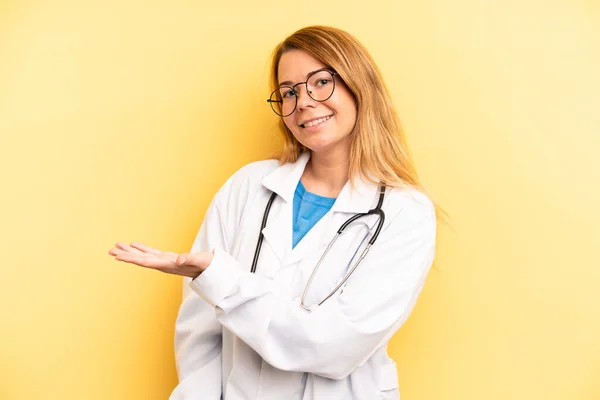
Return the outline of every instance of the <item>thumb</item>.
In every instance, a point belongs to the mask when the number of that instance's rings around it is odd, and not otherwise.
[[[176,262],[177,265],[188,265],[201,266],[202,262],[202,257],[198,254],[187,253],[183,253],[178,256]]]
[[[200,270],[200,271],[204,271],[210,264],[213,258],[213,254],[209,252],[200,252],[196,253],[188,253],[180,254],[175,262],[179,266],[185,265],[192,266]]]
[[[187,255],[189,254],[185,253],[187,254],[182,254],[178,255],[178,256],[175,262],[177,265],[181,265],[186,264],[188,263],[188,259]]]

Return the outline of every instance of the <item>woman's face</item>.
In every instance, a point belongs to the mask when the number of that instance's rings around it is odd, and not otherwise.
[[[310,97],[306,91],[306,85],[302,84],[295,87],[298,96],[296,109],[291,115],[282,118],[288,128],[300,143],[315,153],[327,153],[336,154],[343,153],[346,157],[349,153],[350,135],[356,122],[357,114],[354,97],[344,83],[336,75],[335,80],[335,89],[330,98],[323,102],[319,102]],[[312,72],[326,68],[326,66],[301,50],[293,50],[284,53],[281,57],[278,68],[279,85],[293,86],[300,82],[304,82]]]

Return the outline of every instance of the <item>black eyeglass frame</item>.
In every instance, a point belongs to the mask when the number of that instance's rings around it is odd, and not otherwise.
[[[328,100],[332,96],[335,91],[335,86],[336,78],[339,74],[337,72],[327,68],[323,68],[318,70],[314,71],[307,76],[306,81],[297,83],[292,86],[287,85],[283,85],[279,87],[272,92],[270,98],[266,100],[270,105],[272,109],[278,116],[282,117],[286,117],[292,115],[295,111],[297,107],[298,99],[298,91],[296,91],[296,86],[304,84],[306,89],[307,94],[315,101],[320,102],[324,102]],[[330,95],[326,99],[322,100],[318,100],[313,97],[310,90],[308,90],[308,82],[312,76],[323,71],[329,72],[332,77],[333,87]],[[274,100],[273,98],[276,92],[280,91],[282,87],[283,88],[290,88],[295,94],[295,105],[293,109],[290,113],[285,115],[281,114],[277,111],[273,105],[273,103],[283,103],[283,100]]]

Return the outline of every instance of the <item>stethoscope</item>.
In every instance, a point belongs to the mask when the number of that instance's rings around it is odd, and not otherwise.
[[[340,226],[335,236],[330,242],[314,269],[304,289],[301,299],[300,306],[305,310],[310,312],[314,306],[309,306],[305,305],[305,299],[313,279],[325,257],[336,241],[343,233],[347,226],[359,219],[363,217],[375,214],[379,216],[377,226],[373,235],[355,263],[349,270],[343,278],[327,296],[315,306],[320,306],[340,289],[356,269],[364,258],[372,246],[376,241],[384,223],[385,217],[385,213],[381,208],[385,194],[385,185],[379,186],[379,199],[376,207],[365,213],[358,213],[351,217]],[[265,209],[258,240],[251,268],[251,273],[255,273],[260,252],[264,236],[262,232],[266,226],[271,207],[276,197],[276,193],[274,191],[270,197]]]

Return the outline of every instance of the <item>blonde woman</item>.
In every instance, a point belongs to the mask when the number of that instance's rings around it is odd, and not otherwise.
[[[435,256],[436,208],[425,193],[406,150],[400,125],[379,71],[364,47],[351,35],[335,28],[315,26],[298,30],[276,47],[272,62],[272,92],[268,101],[278,118],[285,142],[279,159],[255,162],[242,168],[227,181],[213,199],[190,253],[180,254],[165,252],[140,244],[118,244],[109,252],[118,260],[185,277],[183,299],[176,324],[175,346],[179,382],[170,399],[240,400],[245,399],[303,400],[399,399],[396,364],[385,353],[388,341],[410,315]]]

